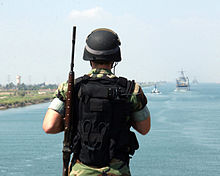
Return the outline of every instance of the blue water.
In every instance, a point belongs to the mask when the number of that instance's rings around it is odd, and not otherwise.
[[[153,87],[143,89],[148,98],[148,106],[150,110],[152,119],[152,128],[148,135],[144,136],[137,134],[140,144],[140,148],[131,160],[131,172],[133,176],[220,176],[220,84],[200,84],[191,87],[191,91],[187,92],[174,92],[175,84],[164,84],[157,87],[163,94],[156,95],[149,93]],[[1,111],[0,112],[0,176],[9,176],[13,175],[20,176],[60,176],[62,172],[62,147],[63,133],[55,135],[48,135],[43,132],[42,125],[44,115],[47,109],[48,103]]]

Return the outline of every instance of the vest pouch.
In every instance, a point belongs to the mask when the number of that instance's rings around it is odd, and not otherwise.
[[[107,155],[109,150],[108,147],[104,148],[101,149],[103,150],[97,150],[92,147],[88,146],[83,146],[80,152],[79,158],[81,162],[89,166],[103,167],[109,164],[110,160],[109,159],[109,155]]]
[[[94,120],[85,120],[82,124],[81,128],[82,132],[81,141],[81,148],[79,156],[80,161],[85,164],[87,165],[100,167],[104,166],[109,163],[109,141],[108,134],[109,124],[105,122],[98,122]]]

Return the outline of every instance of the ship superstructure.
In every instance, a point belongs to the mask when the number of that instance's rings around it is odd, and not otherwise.
[[[176,89],[179,90],[190,90],[189,78],[186,76],[185,75],[183,70],[181,70],[180,73],[180,78],[179,76],[176,80]]]

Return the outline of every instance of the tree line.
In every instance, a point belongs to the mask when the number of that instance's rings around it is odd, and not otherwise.
[[[56,89],[58,85],[56,84],[47,84],[43,83],[31,85],[24,84],[24,83],[17,85],[15,85],[15,84],[11,82],[12,83],[9,83],[4,86],[0,84],[0,89],[11,90],[15,89],[20,90],[32,90],[47,89]]]

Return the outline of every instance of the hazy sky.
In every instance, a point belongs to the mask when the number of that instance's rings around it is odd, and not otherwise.
[[[68,76],[71,53],[72,26],[77,25],[76,41],[75,64],[75,72],[77,76],[87,73],[90,69],[89,63],[82,60],[83,50],[86,38],[89,33],[96,28],[105,27],[110,28],[117,32],[121,41],[122,62],[116,67],[116,74],[140,81],[157,81],[162,80],[174,82],[179,70],[184,69],[191,80],[196,78],[201,82],[220,82],[220,0],[110,0],[0,0],[0,84],[4,84],[10,81],[15,82],[16,75],[21,75],[22,82],[27,83],[39,83],[44,82],[55,83],[59,83],[66,80]]]

